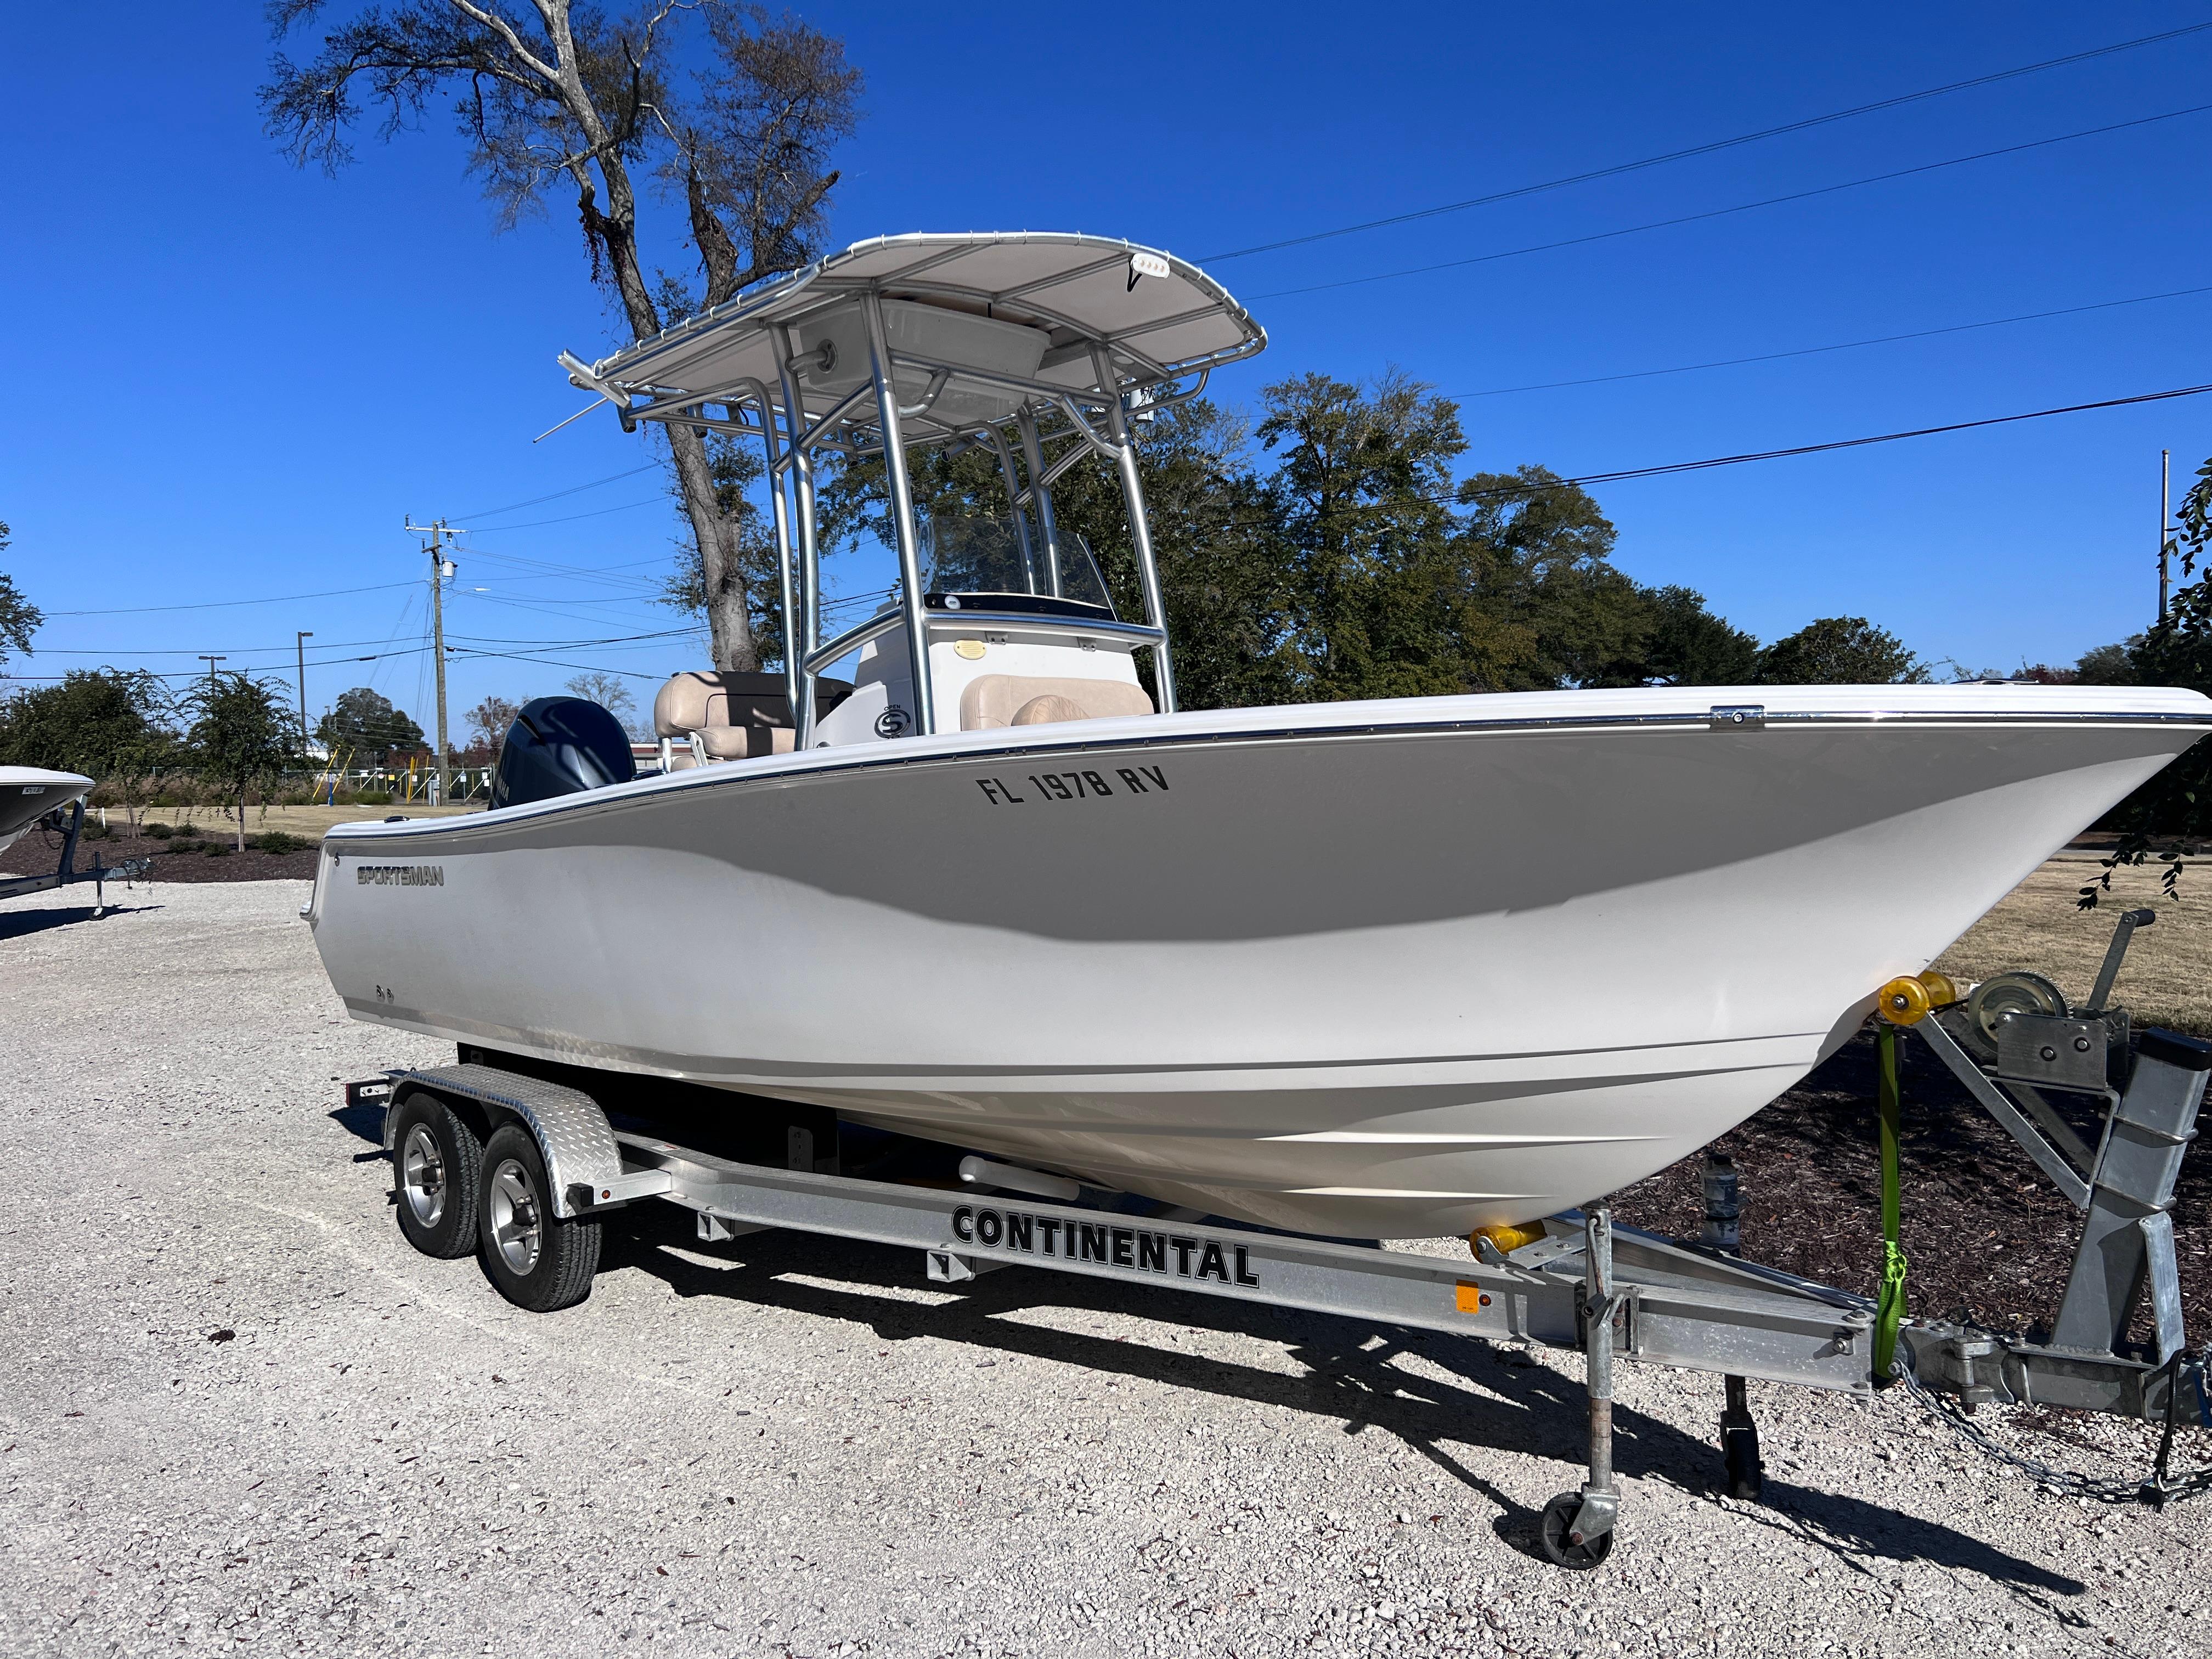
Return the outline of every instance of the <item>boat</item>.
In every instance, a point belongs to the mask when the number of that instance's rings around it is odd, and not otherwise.
[[[21,766],[0,766],[0,853],[11,847],[42,819],[82,798],[95,786],[94,779],[72,773]]]
[[[2057,849],[2212,728],[2212,701],[2183,690],[2000,684],[1596,689],[1206,711],[1179,708],[1134,447],[1143,418],[1265,346],[1263,331],[1211,277],[1169,253],[1090,236],[977,234],[865,241],[596,363],[561,360],[624,424],[673,420],[761,442],[769,471],[786,629],[782,673],[678,675],[655,702],[661,766],[640,777],[613,717],[575,698],[532,703],[509,733],[491,811],[462,818],[342,825],[327,836],[307,916],[334,988],[353,1017],[455,1042],[467,1059],[726,1091],[732,1121],[785,1103],[1193,1212],[1329,1237],[1439,1237],[1548,1216],[1618,1189],[1706,1145],[1788,1089],[1861,1027],[1885,981],[1917,973]],[[895,604],[825,638],[813,489],[824,454],[881,465],[902,580]],[[1055,524],[1051,486],[1087,456],[1119,477],[1144,599],[1142,616],[1116,615],[1081,538]],[[909,449],[985,447],[1006,489],[988,525],[935,522],[915,510]]]

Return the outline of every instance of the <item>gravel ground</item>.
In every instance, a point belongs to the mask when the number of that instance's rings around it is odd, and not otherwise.
[[[500,1301],[476,1265],[416,1256],[390,1220],[374,1126],[343,1112],[337,1082],[446,1051],[343,1019],[295,913],[305,883],[157,886],[98,922],[73,893],[0,904],[1,1177],[14,1195],[0,1229],[0,1649],[13,1655],[222,1651],[956,1655],[2202,1653],[2205,1502],[2155,1512],[2058,1499],[1984,1462],[1898,1395],[1870,1404],[1753,1385],[1770,1467],[1765,1504],[1716,1502],[1718,1379],[1625,1366],[1618,1414],[1627,1508],[1619,1549],[1599,1573],[1564,1575],[1535,1554],[1535,1511],[1579,1478],[1579,1360],[1009,1269],[958,1295],[929,1288],[914,1253],[769,1232],[702,1249],[678,1212],[648,1205],[612,1225],[600,1279],[585,1305],[540,1318]],[[1983,1419],[2022,1448],[2103,1474],[2140,1469],[2149,1443],[2141,1426],[1990,1411]]]

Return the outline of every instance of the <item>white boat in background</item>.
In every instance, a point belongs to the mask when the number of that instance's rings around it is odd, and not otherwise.
[[[896,238],[863,244],[571,377],[638,419],[681,420],[759,436],[769,455],[791,629],[786,676],[679,676],[657,705],[665,770],[639,780],[611,716],[571,698],[532,703],[508,738],[493,811],[465,818],[340,826],[328,836],[308,915],[331,981],[353,1014],[484,1051],[767,1096],[1195,1209],[1302,1232],[1433,1237],[1547,1215],[1619,1188],[1713,1139],[1793,1084],[1857,1028],[1885,981],[1920,970],[2038,864],[2212,727],[2212,702],[2189,691],[1996,684],[1572,691],[1178,712],[1129,424],[1265,338],[1203,273],[1163,254],[1089,238],[1014,235]],[[823,641],[810,462],[822,448],[889,457],[902,603]],[[1127,503],[1147,614],[1115,617],[1079,543],[1054,526],[1049,485],[1085,453],[1112,461]],[[913,512],[903,459],[911,444],[988,444],[1006,478],[1008,540],[988,556]],[[1135,670],[1150,652],[1158,711]]]
[[[94,787],[94,780],[80,775],[29,767],[0,766],[0,852],[10,848],[40,819],[84,796]]]

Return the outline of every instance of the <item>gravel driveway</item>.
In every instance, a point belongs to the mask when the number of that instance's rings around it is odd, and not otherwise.
[[[1627,1503],[1619,1549],[1598,1573],[1565,1575],[1536,1555],[1534,1512],[1580,1477],[1580,1360],[1012,1269],[953,1294],[927,1286],[919,1254],[772,1232],[702,1248],[682,1212],[649,1205],[614,1223],[593,1297],[558,1316],[526,1316],[495,1296],[476,1264],[416,1255],[392,1223],[376,1125],[342,1110],[339,1079],[449,1056],[441,1047],[345,1020],[295,913],[304,882],[141,888],[99,922],[74,893],[0,904],[0,1178],[11,1195],[0,1229],[0,1646],[9,1655],[270,1650],[364,1654],[1419,1654],[2203,1653],[2212,1504],[2093,1509],[1993,1468],[1898,1395],[1871,1405],[1753,1384],[1770,1468],[1764,1504],[1717,1503],[1718,1379],[1625,1366],[1617,1411]],[[2036,1454],[2107,1474],[2143,1467],[2141,1426],[2076,1420],[2039,1428],[1984,1415]]]

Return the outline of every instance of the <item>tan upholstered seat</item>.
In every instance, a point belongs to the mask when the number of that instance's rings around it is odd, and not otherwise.
[[[666,769],[676,771],[694,764],[690,748],[695,737],[700,756],[712,762],[793,752],[796,741],[782,675],[693,671],[673,676],[656,695],[654,708],[655,732],[663,739]],[[817,715],[827,714],[852,692],[850,683],[825,678],[816,681]]]
[[[1078,713],[1053,712],[1042,714],[1042,720],[1117,718],[1154,713],[1152,702],[1140,686],[1127,681],[985,674],[969,683],[963,690],[960,706],[961,730],[997,729],[1014,725],[1040,723],[1040,715],[1031,714],[1026,721],[1018,718],[1029,704],[1046,698],[1072,705]]]
[[[716,727],[790,726],[791,721],[784,678],[781,674],[699,672],[679,673],[668,681],[657,694],[654,705],[655,731],[661,737],[684,738],[694,732]]]
[[[696,731],[695,740],[708,759],[720,761],[793,752],[796,732],[787,726],[731,726],[700,727]]]

